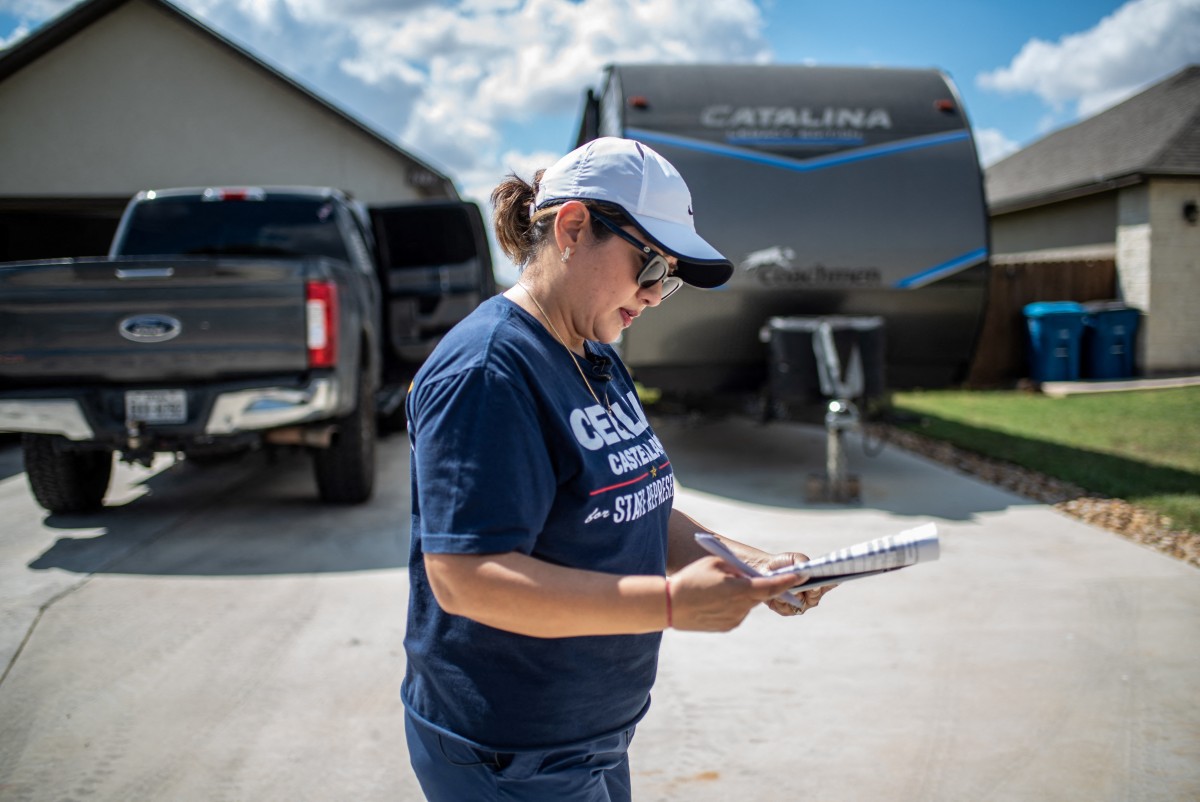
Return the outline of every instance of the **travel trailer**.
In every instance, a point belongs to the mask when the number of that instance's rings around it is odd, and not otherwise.
[[[949,77],[935,69],[834,68],[786,65],[657,65],[610,65],[602,88],[586,92],[577,145],[601,136],[623,136],[646,143],[675,165],[690,185],[698,231],[736,264],[734,278],[718,291],[686,288],[628,330],[619,347],[636,378],[645,386],[695,406],[762,396],[768,389],[770,321],[782,318],[828,316],[882,319],[885,340],[879,370],[888,389],[949,386],[965,378],[984,311],[989,243],[988,222],[981,172],[971,131],[959,96]]]

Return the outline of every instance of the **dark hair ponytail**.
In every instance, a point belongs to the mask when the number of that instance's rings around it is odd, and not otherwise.
[[[502,251],[516,264],[523,267],[531,261],[547,238],[560,203],[530,213],[544,170],[536,171],[532,185],[512,172],[492,191],[493,219],[497,241]],[[620,225],[628,225],[630,221],[623,209],[615,204],[584,200],[584,204],[591,210],[602,213]],[[591,228],[594,237],[598,240],[607,239],[613,233],[593,218]]]
[[[531,215],[531,208],[535,198],[538,184],[545,170],[536,171],[532,185],[512,173],[492,191],[491,200],[494,210],[493,218],[497,241],[502,251],[517,265],[523,266],[529,263],[544,240],[547,228],[545,221],[552,220],[556,213],[554,209],[544,209]]]

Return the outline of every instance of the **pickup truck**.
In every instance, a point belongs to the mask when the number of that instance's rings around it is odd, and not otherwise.
[[[318,497],[330,503],[360,503],[372,497],[376,471],[375,446],[379,426],[402,420],[404,396],[413,374],[444,332],[496,290],[480,211],[474,204],[445,201],[366,208],[334,188],[176,188],[141,192],[129,202],[107,257],[0,264],[0,431],[21,432],[27,478],[36,501],[53,513],[77,513],[102,507],[115,457],[148,465],[156,453],[171,452],[203,462],[267,446],[311,451]]]

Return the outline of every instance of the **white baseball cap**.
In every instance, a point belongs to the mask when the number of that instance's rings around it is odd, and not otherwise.
[[[717,287],[728,281],[733,272],[733,264],[696,233],[690,192],[682,176],[668,161],[649,147],[634,140],[605,137],[589,142],[566,155],[543,173],[534,203],[538,209],[567,200],[591,200],[608,202],[620,206],[643,234],[666,253],[679,259],[676,274],[686,283],[703,288]]]

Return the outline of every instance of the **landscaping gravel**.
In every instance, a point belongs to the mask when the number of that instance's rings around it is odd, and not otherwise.
[[[893,445],[944,464],[1025,497],[1050,505],[1063,512],[1184,561],[1200,568],[1200,533],[1174,527],[1170,518],[1120,499],[1104,497],[1074,485],[1010,463],[981,456],[911,431],[883,424],[872,424],[866,434],[873,439],[882,438]]]

